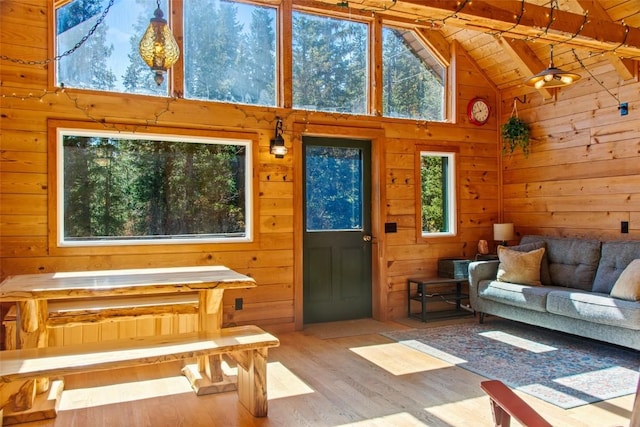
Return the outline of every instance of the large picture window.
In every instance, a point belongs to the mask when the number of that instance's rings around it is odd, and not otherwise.
[[[446,152],[430,151],[421,151],[419,155],[420,190],[420,220],[422,236],[455,235],[456,231],[455,154]]]
[[[60,246],[102,245],[115,244],[226,242],[251,241],[251,141],[149,134],[132,134],[70,129],[57,129],[58,241]]]

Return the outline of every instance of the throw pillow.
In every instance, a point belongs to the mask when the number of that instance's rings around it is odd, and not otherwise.
[[[508,249],[515,250],[521,252],[529,252],[536,249],[541,248],[545,248],[545,253],[543,254],[540,266],[540,280],[542,285],[553,285],[550,278],[547,245],[545,241],[541,240],[528,243],[522,243],[516,246],[509,246]]]
[[[500,261],[497,276],[498,281],[508,282],[526,285],[541,286],[540,277],[540,269],[541,261],[546,248],[539,248],[532,251],[526,252],[515,251],[502,246],[498,246],[498,257]]]
[[[610,295],[615,298],[633,301],[640,301],[640,259],[636,259],[629,263],[629,264],[622,272],[611,290]]]

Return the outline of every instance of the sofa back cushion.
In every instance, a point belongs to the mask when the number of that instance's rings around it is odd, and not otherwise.
[[[640,258],[640,241],[615,241],[602,243],[601,259],[597,271],[593,287],[593,292],[609,293],[617,280],[629,263],[635,259]]]
[[[598,240],[566,238],[528,235],[522,238],[521,244],[545,241],[549,277],[542,277],[543,272],[541,269],[541,280],[544,285],[562,286],[591,291],[599,262],[601,244]]]

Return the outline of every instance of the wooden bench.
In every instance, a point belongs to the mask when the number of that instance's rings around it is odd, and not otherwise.
[[[240,326],[238,327],[224,328],[217,332],[202,332],[161,336],[153,336],[114,341],[106,341],[59,347],[32,348],[17,350],[0,351],[0,379],[3,383],[16,382],[27,380],[35,387],[36,379],[42,377],[58,377],[70,374],[159,363],[205,356],[228,355],[236,361],[238,367],[237,386],[239,400],[254,416],[262,417],[267,415],[267,398],[266,371],[268,348],[278,346],[280,340],[256,326]],[[9,407],[5,406],[4,418],[20,419],[20,412],[11,412]],[[22,399],[21,393],[34,394],[34,390],[21,390],[13,398]]]
[[[98,324],[108,322],[125,322],[130,320],[151,318],[156,319],[170,318],[168,327],[164,321],[153,325],[149,335],[164,335],[182,332],[197,332],[198,295],[194,293],[170,293],[165,294],[138,296],[121,296],[91,299],[63,299],[50,301],[47,307],[48,311],[47,326],[49,330],[49,346],[69,345],[69,340],[73,345],[84,341],[75,337],[68,337],[65,341],[65,330],[84,325],[86,330],[94,332],[84,334],[80,330],[80,336],[91,335],[90,341],[97,341],[97,335],[89,324]],[[2,322],[5,328],[5,343],[6,349],[11,350],[15,349],[17,315],[15,306],[11,306],[7,312]],[[134,332],[129,330],[129,337],[139,336]],[[177,324],[182,319],[181,325]]]
[[[481,382],[481,387],[487,394],[490,398],[491,406],[494,422],[496,427],[509,427],[511,418],[512,417],[525,427],[551,427],[553,426],[549,423],[523,400],[501,381],[495,380],[491,380]]]
[[[495,426],[498,427],[510,427],[510,421],[512,417],[525,427],[549,427],[552,425],[547,421],[517,395],[507,386],[499,380],[490,380],[481,382],[481,387],[487,394],[490,398],[491,408]],[[636,427],[640,426],[640,381],[639,379],[631,415],[629,427]]]

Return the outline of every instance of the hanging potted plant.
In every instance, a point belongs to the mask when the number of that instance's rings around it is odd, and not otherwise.
[[[519,118],[517,114],[516,102],[514,99],[514,106],[511,117],[501,126],[501,134],[503,141],[503,154],[507,153],[511,156],[518,146],[522,149],[525,158],[529,156],[530,140],[530,131],[529,124],[523,120]]]
[[[521,119],[515,116],[511,116],[507,122],[502,125],[503,153],[513,154],[516,148],[521,147],[525,157],[528,157],[530,144],[530,131],[528,123]]]

